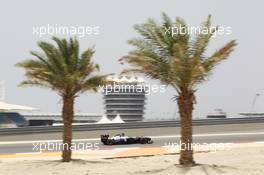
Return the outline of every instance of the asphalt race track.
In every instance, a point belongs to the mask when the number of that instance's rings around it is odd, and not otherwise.
[[[180,127],[164,127],[162,128],[131,129],[114,130],[104,131],[79,131],[74,133],[74,143],[82,143],[86,144],[97,145],[99,149],[111,149],[115,148],[136,147],[163,146],[173,143],[179,143],[180,136],[179,135]],[[251,124],[232,124],[218,125],[196,126],[194,128],[194,143],[231,143],[264,142],[264,123],[253,123]],[[0,154],[26,153],[31,152],[39,152],[37,149],[33,150],[34,146],[38,143],[43,142],[59,142],[61,137],[61,133],[42,133],[37,134],[32,134],[4,136],[0,136]],[[100,143],[99,136],[102,134],[108,134],[113,135],[119,133],[124,133],[129,136],[149,136],[153,138],[154,143],[150,145],[135,144],[131,145],[125,145],[105,146]]]

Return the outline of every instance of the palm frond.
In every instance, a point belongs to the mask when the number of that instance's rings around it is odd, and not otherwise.
[[[173,29],[178,28],[178,29],[182,28],[187,30],[188,26],[184,20],[178,17],[174,22],[164,13],[162,15],[162,20],[161,25],[152,19],[147,20],[144,24],[135,25],[135,29],[141,36],[141,37],[129,40],[129,44],[135,47],[124,59],[128,64],[132,65],[133,68],[123,71],[123,73],[134,72],[144,74],[148,77],[154,79],[159,80],[166,85],[170,85],[175,88],[179,92],[184,91],[194,92],[197,85],[206,80],[212,69],[219,63],[230,55],[236,45],[236,41],[231,41],[222,48],[217,51],[210,57],[206,57],[205,52],[209,42],[214,33],[216,32],[217,28],[212,29],[211,16],[209,15],[206,21],[202,23],[201,28],[209,29],[209,32],[203,32],[195,37],[191,36],[188,32],[182,33],[178,31],[173,33]],[[169,34],[167,32],[168,28],[172,30]]]
[[[42,51],[43,52],[38,52],[32,51],[31,54],[38,59],[31,59],[20,62],[16,64],[17,66],[25,69],[26,80],[21,83],[22,86],[39,86],[51,89],[57,91],[61,95],[67,94],[72,96],[76,96],[76,94],[89,90],[96,90],[96,88],[105,83],[104,78],[105,80],[106,75],[97,75],[99,70],[99,65],[91,61],[91,59],[95,52],[93,48],[89,48],[79,55],[79,43],[76,38],[72,38],[68,41],[65,39],[61,39],[54,37],[52,38],[56,44],[55,46],[51,43],[41,41],[38,44]]]

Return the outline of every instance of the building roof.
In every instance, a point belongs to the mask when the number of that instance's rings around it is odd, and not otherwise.
[[[105,115],[103,115],[103,117],[96,123],[101,124],[108,123],[112,123],[110,119],[107,119],[109,118]]]
[[[37,110],[36,108],[25,106],[18,105],[6,103],[7,102],[1,102],[0,100],[0,112],[7,112],[12,111],[10,112],[17,111],[32,111]]]
[[[125,123],[120,116],[120,114],[116,114],[118,115],[110,122],[113,123]]]
[[[117,83],[144,83],[144,79],[141,77],[136,76],[132,75],[116,75],[114,76],[109,76],[107,79],[111,81],[113,81]]]

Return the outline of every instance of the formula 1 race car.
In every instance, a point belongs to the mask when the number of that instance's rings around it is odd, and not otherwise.
[[[125,136],[125,134],[121,133],[123,134],[118,134],[110,138],[109,139],[109,135],[101,135],[101,142],[105,145],[111,145],[128,144],[151,144],[154,142],[150,139],[152,138],[146,137],[131,137]]]

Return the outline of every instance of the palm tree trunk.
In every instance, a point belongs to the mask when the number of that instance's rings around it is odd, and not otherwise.
[[[191,166],[195,164],[193,157],[192,138],[192,117],[193,105],[194,97],[193,93],[181,93],[177,98],[179,109],[181,124],[181,145],[180,158],[179,163],[182,165],[187,166]]]
[[[71,161],[71,157],[72,153],[71,149],[72,137],[72,125],[74,114],[74,108],[73,110],[74,102],[74,98],[72,97],[63,97],[63,120],[64,124],[63,139],[63,143],[62,160],[63,162],[67,162]]]

